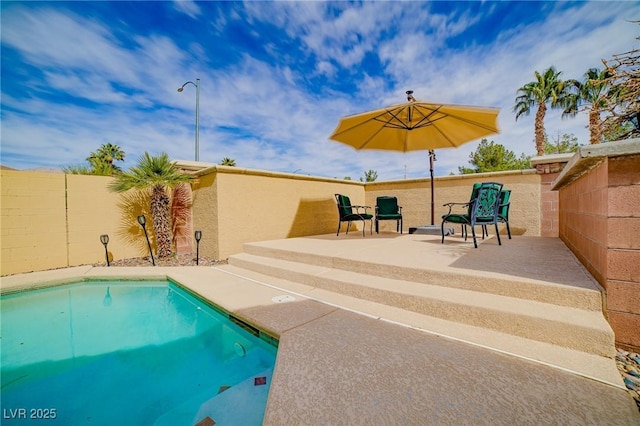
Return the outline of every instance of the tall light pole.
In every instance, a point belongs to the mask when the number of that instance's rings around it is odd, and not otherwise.
[[[176,90],[181,93],[186,85],[191,84],[196,87],[196,107],[195,142],[195,161],[199,161],[199,97],[200,83],[200,79],[198,78],[195,83],[188,81],[184,83],[181,87]]]

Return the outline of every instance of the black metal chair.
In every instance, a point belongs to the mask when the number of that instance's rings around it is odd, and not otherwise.
[[[396,220],[396,230],[403,234],[402,207],[398,205],[397,197],[387,196],[381,196],[376,198],[375,215],[375,223],[376,233],[379,233],[379,221],[384,220]]]
[[[444,224],[449,222],[471,227],[472,234],[475,248],[477,248],[477,243],[475,231],[475,226],[481,226],[483,230],[483,237],[485,226],[492,224],[495,226],[498,242],[501,246],[500,234],[499,236],[498,228],[500,203],[503,184],[494,182],[481,183],[474,198],[468,203],[449,203],[444,205],[449,207],[449,212],[442,216],[442,223],[441,227],[442,235],[442,242],[444,245]],[[457,205],[467,207],[467,213],[453,213],[452,208]]]
[[[363,223],[363,236],[365,236],[366,221],[370,220],[370,232],[372,235],[373,220],[373,215],[365,212],[372,207],[368,206],[363,206],[351,205],[349,197],[341,194],[335,194],[339,216],[339,221],[337,235],[339,235],[341,224],[343,222],[348,222],[347,225],[346,234],[348,234],[350,225],[352,221],[361,220]]]

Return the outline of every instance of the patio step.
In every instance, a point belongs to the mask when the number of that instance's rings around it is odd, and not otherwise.
[[[602,312],[602,293],[592,288],[561,285],[511,274],[489,273],[485,271],[446,267],[434,268],[400,265],[391,261],[387,264],[384,259],[378,258],[373,261],[363,260],[357,257],[348,257],[314,251],[305,251],[298,248],[294,250],[283,249],[268,242],[247,243],[243,245],[243,253],[273,259],[284,260],[298,263],[354,272],[372,276],[395,279],[444,287],[498,295],[580,309]],[[546,267],[543,261],[539,268]],[[565,262],[564,258],[559,262]]]
[[[528,291],[533,296],[529,298],[521,291],[513,291],[511,295],[497,294],[484,283],[476,285],[477,289],[472,289],[473,285],[463,285],[462,277],[451,277],[446,283],[453,282],[457,285],[443,285],[445,277],[437,276],[434,281],[424,279],[425,271],[406,271],[402,268],[390,266],[386,268],[366,262],[353,262],[335,257],[290,252],[262,247],[258,244],[245,244],[245,253],[234,255],[229,258],[230,265],[267,276],[305,285],[331,293],[330,299],[340,295],[423,315],[437,319],[542,343],[609,358],[615,355],[613,332],[601,313],[585,295],[578,303],[558,299],[562,303],[549,303],[557,298],[545,294],[546,285],[536,291]],[[511,287],[518,287],[521,283],[511,283]],[[552,288],[551,293],[562,291],[557,288]],[[534,286],[533,282],[526,282],[527,286]],[[565,306],[572,304],[580,306]]]

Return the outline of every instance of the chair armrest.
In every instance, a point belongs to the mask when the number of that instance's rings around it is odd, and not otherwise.
[[[368,206],[352,205],[351,207],[356,209],[356,214],[360,214],[359,209],[364,209],[364,214],[366,214],[368,208],[369,209],[372,207]]]
[[[450,215],[454,206],[467,207],[473,202],[460,203],[456,203],[453,202],[444,204],[442,205],[445,206],[449,208],[447,215]]]

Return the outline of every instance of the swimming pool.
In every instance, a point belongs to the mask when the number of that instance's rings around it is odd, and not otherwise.
[[[166,281],[92,281],[6,295],[1,298],[2,424],[25,424],[36,419],[48,419],[45,424],[162,425],[195,424],[208,417],[218,424],[261,424],[276,356],[277,342],[231,316],[205,303],[174,283]]]

